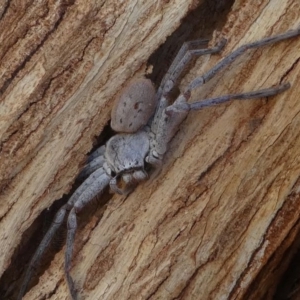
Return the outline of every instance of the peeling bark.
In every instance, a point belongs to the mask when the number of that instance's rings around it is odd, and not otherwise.
[[[192,101],[223,94],[259,89],[288,81],[293,86],[287,92],[272,98],[252,101],[236,102],[191,113],[172,142],[163,167],[158,177],[142,184],[128,197],[113,196],[100,219],[93,216],[77,236],[76,254],[73,261],[72,275],[82,299],[264,299],[271,296],[281,271],[275,271],[285,252],[292,243],[299,229],[300,198],[299,191],[300,104],[298,100],[300,71],[299,58],[300,37],[247,53],[202,88],[194,92]],[[114,97],[130,78],[144,72],[147,59],[177,26],[185,15],[196,6],[197,1],[112,1],[48,1],[8,2],[1,13],[1,32],[0,124],[1,149],[0,156],[1,199],[0,214],[0,274],[7,269],[24,232],[45,208],[68,192],[85,159],[86,154],[92,148],[94,136],[98,135],[108,121]],[[300,26],[299,2],[295,0],[277,1],[263,0],[258,3],[236,0],[221,33],[228,38],[228,44],[222,54],[199,59],[182,81],[180,86],[185,86],[191,79],[207,70],[224,56],[240,45]],[[23,299],[67,299],[68,293],[63,276],[63,250],[57,253],[50,266]]]

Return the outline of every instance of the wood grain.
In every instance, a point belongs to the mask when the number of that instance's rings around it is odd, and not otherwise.
[[[194,92],[192,101],[222,94],[259,89],[289,81],[293,87],[286,92],[273,98],[232,103],[191,113],[172,142],[163,167],[158,177],[141,185],[127,197],[113,196],[100,219],[92,217],[84,229],[77,234],[81,242],[73,261],[72,275],[82,299],[262,299],[267,292],[270,296],[278,275],[273,272],[298,231],[300,206],[299,189],[300,108],[298,83],[300,75],[299,54],[300,38],[292,40],[247,53],[204,87]],[[2,194],[0,204],[0,269],[2,274],[10,264],[12,255],[24,232],[43,210],[69,190],[87,153],[92,147],[93,137],[99,133],[108,121],[114,96],[125,82],[144,72],[148,57],[180,23],[181,19],[195,6],[195,1],[128,1],[23,1],[21,6],[13,1],[8,3],[1,20],[4,29],[1,35],[1,66],[0,135],[1,139],[0,168]],[[297,0],[263,0],[258,3],[247,1],[235,1],[221,34],[229,39],[223,54],[199,59],[182,81],[180,86],[185,86],[191,79],[207,70],[224,56],[240,45],[300,26],[300,8]],[[37,284],[27,294],[24,299],[68,299],[68,292],[63,276],[63,249],[56,256]]]

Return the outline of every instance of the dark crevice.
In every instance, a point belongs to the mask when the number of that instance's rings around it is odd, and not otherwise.
[[[7,0],[3,8],[2,7],[2,12],[0,16],[0,22],[6,14],[6,13],[8,10],[10,6],[11,1]]]
[[[293,300],[300,299],[300,293],[298,292],[298,297],[292,299],[291,295],[296,291],[298,284],[298,291],[300,286],[299,284],[300,272],[299,263],[300,256],[299,252],[300,246],[300,242],[299,221],[297,221],[290,229],[281,243],[269,258],[248,288],[244,296],[247,299],[254,299],[252,295],[260,295],[259,299]],[[283,224],[285,219],[289,214],[293,215],[294,207],[299,205],[299,195],[292,192],[284,203],[282,208],[279,210],[274,218],[277,224]],[[268,239],[272,240],[277,228],[274,225],[270,224],[269,229],[264,236],[264,240]],[[288,247],[284,246],[289,243],[289,241],[293,235],[297,236],[293,239],[293,243]],[[263,290],[261,293],[260,290],[263,286]],[[288,264],[290,267],[286,268]],[[280,283],[280,277],[282,278]]]
[[[110,120],[103,129],[100,135],[101,136],[95,136],[94,138],[93,145],[94,145],[90,152],[89,151],[88,155],[90,154],[102,145],[104,145],[115,133],[110,126]]]
[[[284,256],[287,258],[293,256],[289,265],[281,280],[278,285],[273,300],[295,300],[300,298],[300,232],[298,235],[295,240],[292,246],[288,248]]]
[[[55,214],[66,200],[64,196],[62,199],[54,202],[52,206],[44,210],[29,228],[24,233],[21,241],[14,253],[11,260],[12,262],[8,269],[4,272],[0,280],[0,291],[1,299],[10,300],[16,299],[17,295],[19,291],[21,282],[20,279],[23,278],[27,266],[32,256],[50,225]],[[62,236],[59,232],[55,237],[48,250],[43,257],[42,260],[37,267],[31,280],[29,286],[37,284],[38,280],[38,276],[42,274],[42,271],[48,268],[56,252],[63,246],[62,240]]]
[[[199,39],[211,39],[214,30],[221,30],[225,23],[229,12],[234,2],[233,0],[226,1],[224,0],[219,1],[215,0],[206,0],[199,6],[188,14],[182,21],[181,25],[167,38],[166,42],[157,49],[150,57],[148,63],[153,66],[153,71],[148,77],[158,86],[175,56],[184,42]]]

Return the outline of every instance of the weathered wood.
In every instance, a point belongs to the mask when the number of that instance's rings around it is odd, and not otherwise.
[[[279,248],[282,253],[291,244],[299,226],[300,199],[299,195],[300,147],[299,56],[300,38],[245,54],[213,81],[193,93],[193,100],[232,92],[253,90],[271,86],[283,81],[289,81],[293,86],[287,92],[267,100],[237,102],[191,113],[172,142],[162,170],[158,177],[141,185],[127,197],[114,196],[107,207],[101,220],[92,217],[78,238],[85,242],[73,260],[72,273],[82,299],[241,299],[257,299],[269,292],[277,276],[269,272],[276,267],[282,256],[272,256]],[[0,260],[1,273],[9,266],[11,257],[23,234],[43,209],[68,191],[87,152],[91,149],[93,136],[99,133],[108,120],[114,96],[130,77],[144,71],[144,64],[149,56],[177,26],[182,18],[192,7],[195,1],[137,2],[129,1],[70,1],[26,2],[21,6],[10,2],[2,16],[1,71],[0,127],[2,146],[0,156],[1,195]],[[277,1],[264,0],[259,3],[237,0],[221,33],[229,39],[223,54],[199,60],[182,82],[182,86],[212,66],[222,57],[240,45],[300,26],[299,2],[295,0]],[[25,299],[66,299],[68,293],[63,277],[63,250],[56,255],[49,268],[41,277],[39,283],[28,292]],[[251,285],[258,287],[250,290]]]

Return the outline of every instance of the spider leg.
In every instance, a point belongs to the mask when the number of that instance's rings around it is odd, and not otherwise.
[[[33,256],[26,271],[24,279],[17,299],[21,300],[26,291],[29,282],[32,276],[32,274],[37,264],[40,260],[44,252],[47,248],[53,237],[58,229],[62,224],[67,211],[69,211],[73,208],[74,204],[83,192],[88,189],[94,179],[94,176],[101,176],[106,172],[101,168],[95,172],[88,178],[80,185],[70,198],[67,203],[60,208],[56,214],[49,229],[43,238],[39,246]]]
[[[26,291],[33,272],[37,264],[40,260],[44,252],[47,248],[53,237],[58,228],[60,227],[63,222],[66,212],[68,208],[68,204],[63,205],[56,214],[52,223],[46,234],[42,240],[39,246],[33,256],[26,271],[24,279],[20,290],[17,299],[21,300]]]
[[[71,261],[73,253],[74,240],[77,227],[77,215],[86,205],[92,201],[95,196],[102,192],[104,188],[108,185],[111,178],[102,168],[96,171],[89,176],[83,184],[87,183],[83,189],[81,189],[81,193],[77,198],[69,214],[67,224],[68,229],[67,233],[67,237],[65,257],[65,274],[69,289],[72,299],[76,299],[77,295],[71,275],[70,276]]]
[[[240,56],[248,50],[251,49],[258,48],[292,38],[300,35],[300,27],[296,29],[288,31],[284,33],[265,38],[258,41],[246,44],[241,46],[231,53],[225,57],[211,69],[203,75],[199,77],[197,77],[192,81],[190,83],[184,93],[190,93],[194,89],[204,84],[214,77],[219,71],[227,66],[233,62],[236,58]]]
[[[219,53],[224,47],[226,43],[226,39],[221,39],[219,43],[215,47],[203,49],[189,49],[195,47],[199,47],[200,45],[207,44],[207,40],[197,40],[184,43],[175,58],[166,74],[162,80],[156,96],[158,100],[159,99],[156,110],[151,127],[152,132],[157,132],[158,123],[162,116],[164,109],[170,104],[167,98],[167,94],[172,90],[176,82],[181,75],[183,70],[189,63],[193,57],[210,54]]]
[[[190,110],[199,110],[203,108],[218,105],[222,103],[224,103],[231,100],[247,100],[260,98],[273,96],[283,92],[290,88],[290,84],[288,83],[284,83],[270,88],[258,90],[255,91],[242,93],[232,94],[225,95],[213,98],[209,98],[199,101],[194,102],[190,104],[181,106],[180,108],[180,103],[177,107],[177,109]],[[168,111],[168,108],[165,110]]]
[[[184,43],[180,49],[168,70],[166,74],[163,78],[158,91],[158,97],[160,98],[162,94],[168,93],[174,86],[176,82],[181,75],[185,67],[186,67],[193,57],[204,55],[217,53],[221,51],[224,47],[226,43],[226,39],[222,39],[216,46],[211,48],[193,49],[194,48],[198,48],[201,46],[207,46],[209,40],[203,39],[196,40],[190,41]]]
[[[105,150],[106,149],[105,145],[102,145],[102,146],[98,148],[90,154],[87,160],[87,164],[88,163],[92,161],[96,158],[100,156],[104,156]]]
[[[188,41],[183,43],[171,64],[167,72],[164,76],[160,84],[158,91],[162,91],[165,84],[169,79],[179,63],[189,50],[195,49],[198,48],[204,49],[208,47],[209,39],[196,39],[198,40]]]
[[[167,150],[168,144],[177,131],[179,126],[186,117],[189,112],[189,106],[186,101],[187,96],[181,94],[175,101],[171,106],[169,106],[163,110],[161,118],[160,117],[156,131],[152,131],[150,142],[150,150],[148,156],[145,158],[146,162],[152,165],[157,168],[161,167],[163,156]]]
[[[104,157],[105,149],[106,149],[105,145],[103,145],[90,154],[87,160],[87,162],[83,169],[81,171],[76,179],[77,180],[82,180],[86,178],[90,175],[95,171],[100,168],[102,168],[105,161]]]
[[[102,167],[105,160],[103,155],[99,155],[92,160],[88,162],[78,175],[77,180],[81,180],[86,178],[93,173],[93,172]]]

